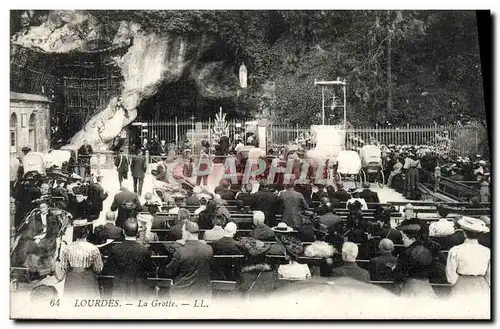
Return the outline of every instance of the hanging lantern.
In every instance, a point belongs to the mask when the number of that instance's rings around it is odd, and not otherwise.
[[[247,69],[244,63],[242,63],[239,70],[239,80],[241,88],[247,88]]]

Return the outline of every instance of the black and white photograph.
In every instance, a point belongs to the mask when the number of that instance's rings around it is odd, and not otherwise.
[[[336,10],[332,9],[186,10],[56,10],[10,9],[10,101],[9,142],[10,175],[9,278],[11,319],[112,319],[135,320],[217,319],[434,320],[488,320],[492,319],[491,203],[492,152],[491,55],[491,14],[489,10]]]

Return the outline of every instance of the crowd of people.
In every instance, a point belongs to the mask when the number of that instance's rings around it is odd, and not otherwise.
[[[489,294],[489,245],[487,241],[489,220],[464,217],[454,222],[446,219],[447,214],[442,214],[443,219],[428,226],[411,215],[411,206],[407,206],[405,220],[397,228],[391,227],[391,213],[395,210],[376,205],[375,215],[367,217],[362,208],[379,202],[377,194],[371,190],[368,182],[359,193],[348,193],[341,184],[307,191],[300,185],[289,184],[282,190],[274,190],[261,180],[258,192],[252,193],[253,188],[250,184],[244,185],[240,191],[233,191],[229,181],[223,180],[213,194],[197,185],[192,192],[178,191],[159,203],[151,193],[145,193],[145,203],[141,203],[128,180],[123,180],[120,192],[113,196],[113,202],[106,214],[106,225],[94,227],[92,213],[87,211],[88,197],[78,185],[73,188],[75,204],[67,209],[73,216],[73,241],[62,251],[57,269],[66,277],[64,296],[100,297],[95,274],[114,275],[113,297],[129,299],[136,299],[150,292],[145,278],[158,276],[174,280],[170,293],[180,297],[198,296],[211,293],[210,279],[237,281],[242,290],[248,289],[248,281],[255,272],[269,273],[275,270],[266,255],[286,255],[288,262],[277,269],[279,274],[289,279],[307,279],[315,270],[299,261],[303,256],[323,258],[318,275],[326,277],[348,277],[362,282],[379,281],[392,281],[403,284],[403,294],[407,296],[433,294],[430,282],[451,283],[463,290],[471,283],[484,294]],[[40,214],[23,234],[23,239],[38,248],[46,240],[50,230],[50,214],[46,203],[40,202]],[[234,273],[228,265],[215,266],[214,255],[235,255],[243,255],[246,263],[239,273]],[[252,211],[253,226],[247,236],[240,231],[241,223],[233,219],[229,204],[234,204],[241,212]],[[157,265],[152,259],[153,254],[167,255],[166,261]],[[347,202],[348,216],[344,218],[337,214],[343,202]],[[448,258],[442,252],[443,247],[449,249]],[[480,283],[479,277],[486,278],[485,284]],[[117,244],[108,244],[110,240],[122,242]],[[357,259],[370,260],[360,264]],[[258,284],[270,284],[269,279]]]
[[[265,276],[275,271],[284,278],[305,280],[312,275],[327,277],[348,277],[362,282],[389,281],[402,285],[403,296],[434,295],[430,282],[453,284],[452,292],[489,294],[490,245],[489,218],[460,217],[451,221],[445,209],[439,208],[440,220],[430,224],[416,218],[411,205],[406,205],[403,223],[396,227],[390,219],[395,209],[381,205],[378,194],[372,190],[369,182],[364,182],[360,191],[345,190],[342,181],[335,181],[330,185],[313,184],[313,179],[303,184],[294,184],[294,178],[299,176],[293,169],[290,181],[268,181],[259,175],[258,192],[249,182],[236,191],[229,180],[223,179],[213,192],[209,192],[205,178],[197,178],[196,184],[176,184],[174,190],[161,196],[143,192],[142,188],[147,166],[142,149],[131,158],[119,151],[115,159],[120,188],[108,210],[102,205],[108,196],[102,185],[102,177],[73,178],[69,175],[52,175],[50,181],[40,183],[40,177],[35,174],[25,176],[13,191],[15,225],[19,238],[11,260],[13,266],[26,266],[35,278],[55,271],[57,276],[65,279],[64,296],[100,297],[95,274],[114,275],[113,295],[119,298],[136,299],[149,293],[148,277],[172,278],[171,294],[182,297],[209,295],[211,291],[210,279],[236,281],[242,293],[270,284],[273,276]],[[406,177],[418,174],[418,168],[435,168],[441,160],[430,152],[421,152],[416,148],[401,148],[389,146],[383,152],[389,179],[387,185],[394,186],[402,172]],[[72,216],[73,240],[55,257],[61,223],[55,209],[62,209]],[[216,262],[214,255],[243,255],[243,264],[235,273],[233,264]],[[189,151],[185,153],[181,176],[191,176],[195,165]],[[235,215],[234,206],[237,213],[251,213],[252,223],[241,223]],[[323,259],[318,267],[305,264],[302,257]],[[285,257],[287,263],[275,267],[272,255]],[[95,226],[96,220],[106,211],[106,224]],[[152,255],[165,255],[165,261],[158,263],[153,261]],[[483,175],[489,170],[479,161],[481,168],[476,174]],[[92,154],[92,150],[84,145],[80,153]],[[29,212],[34,212],[33,220],[25,222]],[[374,210],[373,215],[366,215],[369,208]],[[155,177],[161,180],[160,168]],[[407,195],[410,200],[419,196]],[[339,209],[346,209],[346,215]]]

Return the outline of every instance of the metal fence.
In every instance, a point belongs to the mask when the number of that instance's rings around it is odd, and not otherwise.
[[[387,145],[425,145],[437,147],[442,154],[469,156],[480,153],[486,136],[486,130],[480,125],[454,126],[407,126],[405,127],[369,127],[347,128],[346,133],[346,147],[348,148],[377,143]],[[159,139],[178,146],[188,145],[197,152],[203,139],[210,141],[212,145],[217,142],[213,127],[221,123],[214,120],[201,122],[193,120],[189,121],[179,121],[175,119],[171,121],[146,122],[144,137],[150,139],[156,135]],[[311,140],[311,127],[283,125],[278,123],[270,125],[267,130],[267,148],[277,150],[291,143]],[[248,133],[256,132],[255,128],[245,124],[245,121],[227,120],[225,124],[229,133],[230,140],[234,140],[238,135],[245,144]]]
[[[159,140],[164,140],[169,144],[173,144],[179,146],[188,144],[194,152],[198,152],[202,140],[207,140],[213,145],[217,136],[213,128],[220,127],[220,123],[215,120],[210,120],[201,122],[193,120],[189,121],[184,120],[180,121],[175,118],[174,121],[154,121],[146,122],[143,128],[148,131],[143,133],[143,138],[153,139],[156,135]],[[256,132],[256,130],[250,128],[245,121],[229,120],[224,121],[224,128],[226,128],[230,138],[232,140],[239,136],[245,143],[247,134]]]
[[[478,125],[460,126],[423,126],[411,127],[408,125],[405,127],[371,127],[349,128],[346,131],[346,148],[357,147],[361,147],[368,144],[401,145],[422,145],[433,146],[439,149],[442,154],[446,153],[451,156],[470,156],[481,153],[481,143],[485,142],[486,131],[483,127]],[[278,149],[283,147],[292,142],[307,142],[311,137],[311,132],[310,128],[299,127],[299,125],[294,126],[278,125],[270,125],[267,136],[268,144],[268,148]]]

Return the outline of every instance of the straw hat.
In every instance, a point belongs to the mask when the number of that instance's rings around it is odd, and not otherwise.
[[[462,229],[473,232],[485,233],[489,232],[489,229],[483,221],[479,219],[471,217],[466,216],[462,216],[458,221],[458,223]]]
[[[277,226],[272,228],[273,231],[283,233],[289,233],[293,231],[293,228],[289,227],[286,223],[282,222],[279,222]]]
[[[72,224],[73,227],[79,227],[86,226],[91,224],[91,222],[89,222],[85,219],[75,219]]]

